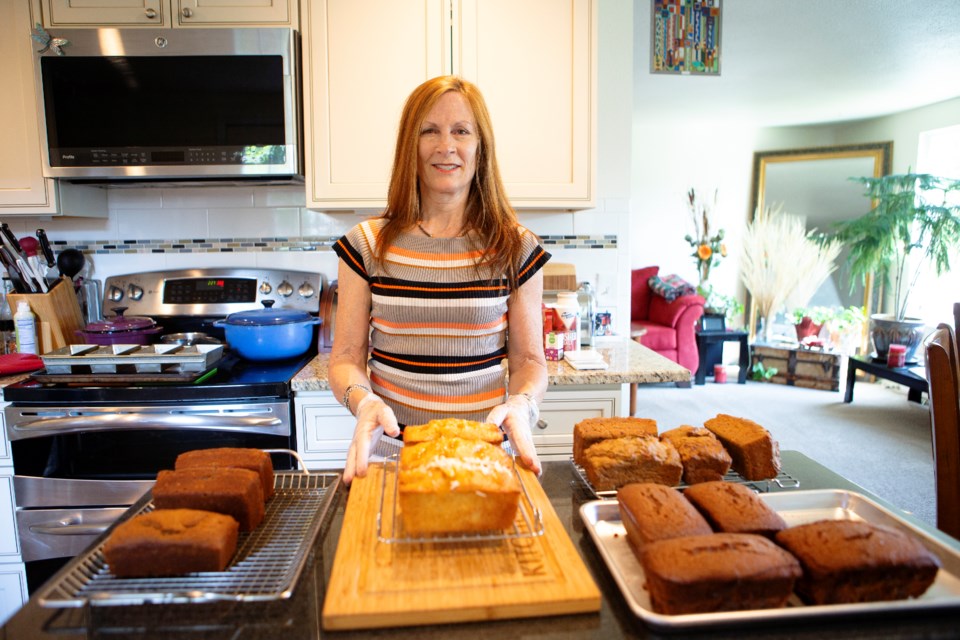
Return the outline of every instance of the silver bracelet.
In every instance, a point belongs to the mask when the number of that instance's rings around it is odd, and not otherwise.
[[[349,398],[352,391],[356,389],[362,389],[368,393],[372,393],[371,389],[367,386],[362,384],[349,384],[345,390],[341,401],[342,405],[353,415],[355,415],[349,403]]]
[[[510,396],[519,396],[525,399],[530,409],[531,423],[533,426],[538,421],[540,413],[539,407],[532,394],[525,392],[513,394],[508,394],[508,400]]]

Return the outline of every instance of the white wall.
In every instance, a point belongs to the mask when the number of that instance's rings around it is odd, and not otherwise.
[[[725,293],[734,294],[745,300],[745,291],[739,280],[739,240],[750,215],[753,152],[893,140],[893,172],[904,172],[915,166],[920,132],[960,123],[960,102],[959,98],[880,118],[823,125],[751,129],[716,121],[671,126],[663,123],[635,122],[632,141],[634,173],[630,230],[631,262],[633,268],[657,264],[664,271],[678,274],[696,284],[697,275],[690,247],[682,238],[693,230],[685,199],[686,190],[693,186],[705,193],[718,189],[718,202],[714,227],[726,229],[730,254],[711,274],[711,282]],[[643,100],[642,92],[638,92],[635,100]],[[687,78],[694,82],[702,79]]]

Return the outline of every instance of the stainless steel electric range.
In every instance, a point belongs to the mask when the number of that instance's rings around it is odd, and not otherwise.
[[[40,375],[4,388],[6,428],[12,451],[16,516],[21,548],[31,591],[67,558],[77,555],[151,486],[159,469],[172,468],[176,455],[189,449],[228,446],[296,450],[291,378],[325,346],[320,329],[309,351],[301,356],[272,362],[246,361],[225,347],[223,357],[191,382],[138,382],[135,377],[122,383],[49,382],[53,375]],[[164,328],[162,334],[201,332],[222,341],[224,333],[212,323],[235,312],[261,308],[263,300],[273,300],[275,308],[292,308],[316,315],[329,308],[325,280],[320,274],[285,270],[224,268],[153,272],[110,277],[104,284],[104,310],[126,306],[126,316],[149,316]],[[276,469],[292,469],[295,462],[290,455],[273,454]]]

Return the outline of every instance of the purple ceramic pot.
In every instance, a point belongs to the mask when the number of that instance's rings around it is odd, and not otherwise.
[[[77,330],[76,334],[87,344],[109,345],[120,344],[128,344],[145,345],[155,342],[162,329],[152,318],[138,316],[123,316],[126,307],[118,307],[111,309],[116,313],[115,317],[89,323],[83,330]]]

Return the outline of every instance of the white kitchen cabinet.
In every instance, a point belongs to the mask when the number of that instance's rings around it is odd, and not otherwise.
[[[307,207],[317,210],[376,209],[384,207],[399,118],[404,101],[416,85],[436,75],[457,74],[478,84],[487,102],[495,130],[498,160],[508,196],[517,208],[583,209],[594,206],[596,150],[596,0],[523,0],[302,0]]]
[[[296,392],[295,401],[297,451],[303,459],[308,469],[343,469],[356,422],[354,416],[334,398],[332,391]]]
[[[5,623],[28,599],[25,569],[23,563],[11,563],[9,564],[0,564],[0,624]]]
[[[583,385],[579,386],[549,387],[540,408],[540,421],[533,431],[533,438],[540,460],[569,460],[572,455],[573,429],[576,423],[586,418],[619,416],[624,405],[624,385]]]
[[[205,27],[284,26],[297,27],[297,0],[43,0],[43,26],[50,28],[115,27]]]
[[[568,460],[572,454],[573,426],[585,418],[618,416],[625,405],[625,385],[578,385],[550,387],[541,405],[540,424],[533,429],[533,439],[539,456],[544,460]],[[297,450],[309,469],[343,468],[356,423],[355,419],[334,397],[331,391],[297,392],[295,399]]]
[[[42,158],[43,149],[39,119],[39,102],[34,73],[35,48],[40,48],[30,37],[30,31],[39,18],[36,5],[23,0],[12,2],[0,2],[0,58],[5,62],[0,67],[0,143],[0,216],[19,215],[67,215],[103,217],[107,215],[106,190],[93,187],[59,183],[55,180],[44,178]]]

